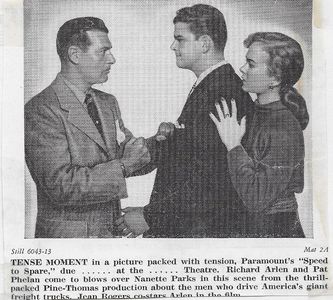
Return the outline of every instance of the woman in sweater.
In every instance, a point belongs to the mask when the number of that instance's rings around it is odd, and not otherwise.
[[[248,92],[256,93],[257,97],[253,119],[248,121],[247,131],[245,128],[245,118],[239,125],[236,118],[237,114],[235,100],[229,108],[223,98],[221,105],[216,105],[218,119],[211,113],[210,115],[216,126],[222,141],[228,149],[228,166],[234,187],[249,212],[246,227],[246,237],[305,237],[299,219],[295,194],[302,192],[304,184],[304,146],[303,131],[309,122],[309,117],[304,99],[293,86],[299,79],[303,71],[304,61],[302,50],[299,44],[293,39],[281,33],[269,32],[258,32],[250,35],[243,43],[248,49],[245,65],[241,68],[243,84],[243,89]],[[247,134],[242,141],[245,130]]]

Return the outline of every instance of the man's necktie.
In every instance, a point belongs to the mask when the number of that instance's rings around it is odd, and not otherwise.
[[[103,138],[104,138],[103,133],[101,122],[96,105],[92,96],[90,93],[87,93],[85,99],[84,103],[86,104],[88,113],[90,117],[94,123],[99,132],[102,137]]]

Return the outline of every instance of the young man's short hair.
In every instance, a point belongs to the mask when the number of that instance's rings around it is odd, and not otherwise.
[[[198,4],[191,7],[185,7],[177,11],[176,15],[173,21],[174,24],[181,22],[189,24],[191,32],[198,38],[203,35],[207,35],[210,36],[214,43],[216,49],[223,52],[226,44],[227,38],[227,29],[225,20],[223,14],[216,8],[212,6],[202,4]]]

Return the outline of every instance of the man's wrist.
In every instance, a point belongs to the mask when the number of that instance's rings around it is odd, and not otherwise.
[[[121,159],[120,161],[120,166],[122,171],[123,177],[124,175],[124,178],[128,177],[128,175],[129,175],[125,165],[123,161]]]

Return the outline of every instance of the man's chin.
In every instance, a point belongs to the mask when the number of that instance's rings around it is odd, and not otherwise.
[[[188,69],[186,67],[182,62],[176,61],[176,63],[177,67],[183,69]]]
[[[104,75],[99,81],[98,84],[101,84],[107,82],[108,78],[108,75]]]

